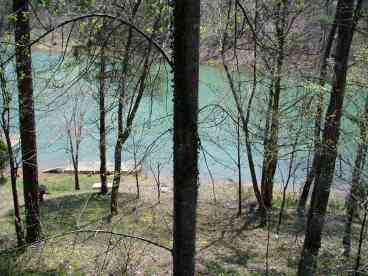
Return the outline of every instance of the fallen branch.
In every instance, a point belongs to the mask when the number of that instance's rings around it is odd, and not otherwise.
[[[48,237],[35,242],[18,247],[13,248],[9,250],[8,249],[6,250],[0,251],[0,255],[3,255],[18,251],[23,249],[29,247],[35,246],[43,242],[50,240],[59,238],[70,235],[82,233],[108,234],[137,240],[153,245],[160,248],[164,249],[172,254],[173,253],[173,249],[153,241],[147,239],[142,237],[121,233],[117,233],[112,231],[100,230],[76,230],[68,232],[67,232]]]

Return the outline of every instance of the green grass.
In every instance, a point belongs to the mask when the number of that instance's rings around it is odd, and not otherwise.
[[[109,219],[110,201],[108,196],[100,196],[96,190],[90,189],[93,183],[99,181],[99,176],[82,175],[80,179],[81,188],[79,192],[74,191],[74,180],[72,175],[40,175],[40,182],[48,187],[50,194],[40,206],[43,231],[47,240],[37,246],[31,247],[21,253],[15,254],[4,251],[0,252],[0,275],[108,275],[169,275],[171,270],[171,253],[141,241],[102,233],[70,233],[77,230],[102,230],[142,237],[170,248],[172,244],[172,192],[162,194],[161,203],[157,204],[155,185],[152,179],[140,178],[142,198],[136,199],[135,180],[131,177],[123,177],[119,197],[119,215]],[[241,218],[236,217],[236,188],[231,185],[216,185],[215,194],[217,199],[215,204],[211,185],[201,185],[199,196],[197,235],[197,270],[199,275],[220,275],[224,276],[253,275],[264,275],[265,257],[267,241],[267,229],[257,227],[259,223],[246,214],[248,210],[244,210],[244,214]],[[287,206],[279,236],[274,232],[282,196],[281,194],[274,193],[274,213],[270,236],[270,275],[294,275],[303,239],[302,232],[298,232],[296,227],[295,210],[296,198],[291,194],[287,195]],[[341,238],[343,223],[341,219],[343,201],[338,197],[333,197],[321,251],[321,263],[327,268],[343,268],[344,264],[340,261]],[[1,205],[0,226],[0,251],[15,246],[12,205],[11,200],[10,183],[0,186],[0,193],[5,202]],[[253,200],[251,188],[243,188],[244,201]],[[18,185],[21,200],[21,181]],[[358,234],[358,229],[355,225],[354,236]],[[325,275],[326,270],[321,270],[320,275]],[[361,262],[368,260],[366,254]]]

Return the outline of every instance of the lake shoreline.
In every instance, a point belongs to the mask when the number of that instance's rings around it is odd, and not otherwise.
[[[69,45],[62,45],[61,39],[55,39],[53,40],[44,38],[39,42],[33,45],[33,51],[38,51],[46,53],[55,54],[68,54],[72,52],[74,47],[78,47],[83,46],[72,41],[67,44]],[[222,67],[222,59],[219,52],[205,47],[201,47],[200,52],[199,65],[207,65],[217,67]],[[238,65],[243,65],[247,64],[245,60]]]

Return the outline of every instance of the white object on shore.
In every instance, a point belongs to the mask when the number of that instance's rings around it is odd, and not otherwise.
[[[101,183],[99,182],[95,183],[92,185],[93,190],[94,189],[101,189]],[[111,182],[107,182],[107,188],[110,189],[111,189],[113,185],[112,184]]]
[[[51,173],[60,174],[64,172],[64,169],[60,167],[56,167],[54,168],[50,168],[42,171],[42,173]]]
[[[100,166],[99,162],[79,162],[78,170],[80,174],[98,174],[100,170]],[[123,162],[121,169],[121,173],[126,175],[131,174],[137,173],[141,173],[143,168],[139,163],[136,168],[135,165],[134,161],[125,161],[127,162]],[[74,168],[70,163],[68,166],[62,167],[51,168],[43,171],[43,173],[59,173],[70,174],[74,173]],[[113,174],[114,170],[114,164],[109,162],[108,162],[106,168],[107,166],[107,173],[109,174]]]

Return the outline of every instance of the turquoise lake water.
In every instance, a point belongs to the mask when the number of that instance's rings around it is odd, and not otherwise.
[[[90,95],[97,92],[97,83],[90,80],[76,78],[80,69],[70,69],[66,71],[60,71],[57,66],[59,59],[59,55],[42,52],[33,52],[33,59],[36,105],[38,153],[39,164],[42,169],[70,164],[70,155],[67,151],[66,124],[65,118],[70,117],[74,99],[77,95],[80,106],[85,114],[84,136],[80,150],[80,161],[98,161],[98,103]],[[202,65],[200,71],[199,103],[201,111],[199,117],[200,134],[203,151],[199,152],[200,160],[199,166],[201,180],[208,183],[211,174],[214,180],[237,179],[236,158],[236,128],[229,117],[216,106],[220,105],[235,114],[233,98],[230,93],[225,74],[221,68]],[[162,83],[160,96],[143,98],[137,114],[132,135],[124,146],[122,160],[144,159],[143,163],[146,172],[150,174],[150,166],[156,168],[158,163],[162,164],[162,174],[168,176],[172,175],[172,116],[172,95],[170,81],[165,78]],[[284,128],[280,135],[280,144],[290,144],[298,128],[299,141],[307,140],[308,135],[312,135],[312,125],[313,114],[309,114],[309,120],[299,121],[294,120],[298,110],[293,107],[294,100],[307,92],[302,88],[296,88],[291,83],[287,90],[287,95],[283,103],[285,107],[283,121]],[[261,135],[256,127],[262,127],[264,123],[262,119],[265,113],[266,100],[262,98],[263,93],[259,92],[251,115],[254,135]],[[107,115],[107,122],[109,130],[108,139],[108,160],[112,163],[116,134],[115,130],[116,124],[114,109]],[[295,178],[298,183],[304,177],[307,164],[308,154],[304,145],[298,148],[297,162],[298,166],[295,172]],[[354,144],[350,139],[354,135],[355,131],[348,121],[344,121],[344,127],[349,131],[341,137],[344,143],[341,149],[342,153],[346,152],[346,158],[352,160],[351,152]],[[280,155],[281,159],[277,172],[276,182],[281,182],[286,178],[290,147],[285,146]],[[262,142],[260,138],[255,140],[254,154],[259,178],[262,161]],[[242,151],[243,182],[250,182],[250,177],[244,151]],[[244,78],[244,89],[250,90],[249,85]],[[86,93],[86,97],[78,96],[82,93]],[[14,120],[15,126],[18,120]]]

